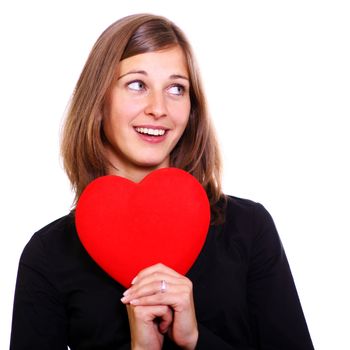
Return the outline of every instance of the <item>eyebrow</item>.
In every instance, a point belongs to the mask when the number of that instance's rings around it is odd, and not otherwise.
[[[128,72],[120,76],[119,76],[117,80],[119,80],[124,77],[131,74],[142,74],[147,76],[148,75],[146,71],[142,70],[132,70]],[[175,79],[184,79],[189,81],[189,78],[183,75],[179,74],[173,74],[168,78]]]

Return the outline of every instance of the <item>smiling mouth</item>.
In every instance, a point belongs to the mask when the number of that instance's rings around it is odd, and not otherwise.
[[[152,128],[136,127],[135,130],[140,134],[152,136],[163,136],[166,132],[166,130],[162,129]]]

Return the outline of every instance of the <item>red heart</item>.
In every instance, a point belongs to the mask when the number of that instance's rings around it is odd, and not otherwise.
[[[83,245],[92,258],[111,276],[127,288],[139,271],[146,267],[160,262],[182,274],[187,273],[197,257],[204,243],[208,229],[210,218],[210,206],[204,189],[194,177],[185,171],[175,168],[164,168],[152,172],[139,183],[135,183],[122,177],[116,176],[105,176],[98,178],[89,184],[81,195],[76,208],[76,226],[79,237]]]

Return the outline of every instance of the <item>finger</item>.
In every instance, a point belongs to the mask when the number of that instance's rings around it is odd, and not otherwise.
[[[131,284],[135,284],[138,280],[148,275],[156,273],[165,273],[171,275],[175,277],[179,277],[182,276],[174,270],[165,265],[161,263],[160,263],[153,265],[142,270],[137,274],[131,283]]]
[[[191,284],[190,280],[186,277],[177,273],[175,274],[168,274],[167,270],[163,271],[155,270],[149,270],[146,275],[138,275],[135,283],[127,290],[122,294],[125,296],[133,293],[139,289],[149,284],[156,283],[161,283],[161,281],[165,281],[170,284]],[[157,292],[158,284],[155,291],[151,286],[144,289],[145,294],[149,293],[151,294]],[[151,288],[151,290],[148,289]]]
[[[182,276],[179,278],[175,278],[171,276],[159,274],[155,276],[152,275],[147,277],[124,292],[124,296],[120,299],[123,303],[127,303],[131,300],[160,293],[169,292],[169,291],[174,292],[181,291],[182,286],[192,291],[192,284],[190,280]]]
[[[192,291],[186,286],[178,286],[177,291],[169,291],[165,293],[160,293],[154,294],[150,296],[146,296],[132,299],[128,302],[132,305],[144,305],[142,306],[151,305],[167,305],[171,307],[176,311],[179,311],[185,309],[190,306],[193,299],[192,296]]]
[[[128,314],[133,318],[139,321],[147,322],[154,321],[154,319],[158,317],[161,318],[161,323],[164,317],[164,319],[167,326],[172,322],[172,315],[168,306],[164,305],[137,305],[139,306],[130,305],[128,308]]]
[[[166,281],[164,276],[164,279],[160,280],[152,281],[143,281],[142,283],[135,285],[127,290],[123,293],[123,297],[121,299],[122,302],[125,303],[129,302],[132,298],[137,298],[143,296],[147,296],[162,292],[164,292],[169,288],[170,282],[168,282],[169,278]]]

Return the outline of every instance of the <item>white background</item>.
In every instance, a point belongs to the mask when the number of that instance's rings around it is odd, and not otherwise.
[[[259,201],[265,205],[274,218],[287,253],[315,347],[319,350],[344,349],[348,346],[349,319],[349,285],[350,185],[349,153],[350,81],[350,12],[347,1],[198,1],[31,1],[0,2],[0,122],[1,205],[0,236],[0,349],[8,349],[13,298],[18,261],[23,247],[34,232],[51,221],[67,213],[73,197],[59,159],[59,133],[68,100],[92,45],[104,28],[122,16],[138,12],[150,12],[167,16],[184,29],[193,45],[202,71],[210,107],[224,156],[224,188],[226,193]]]

